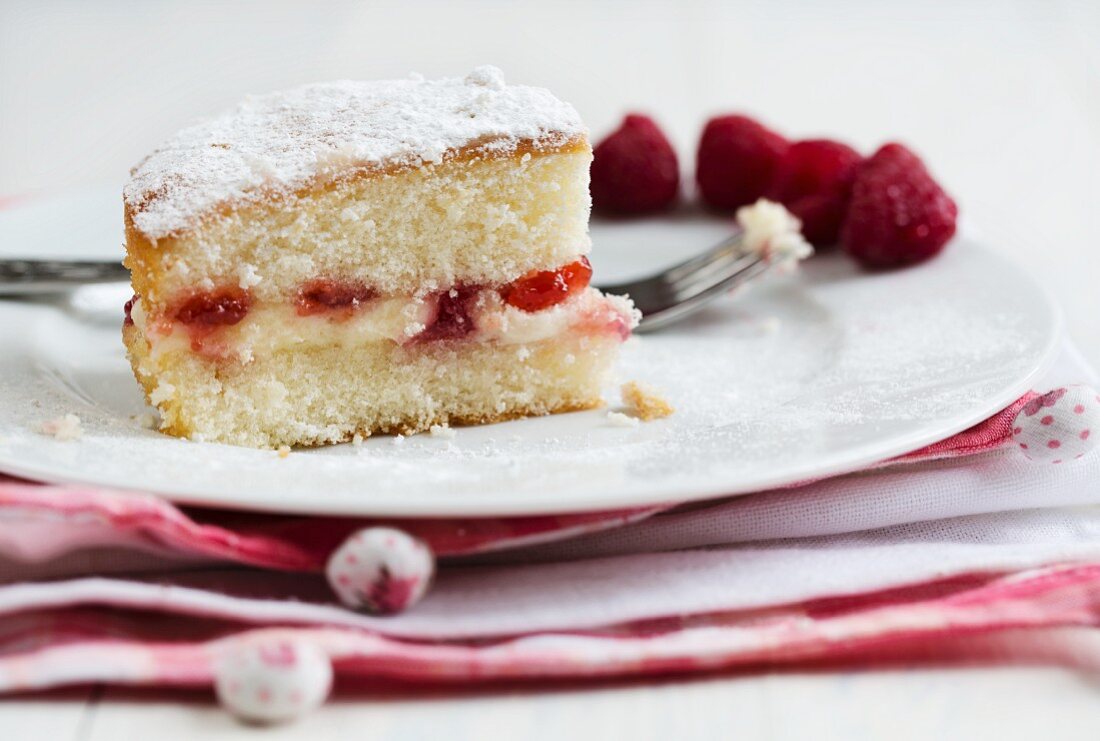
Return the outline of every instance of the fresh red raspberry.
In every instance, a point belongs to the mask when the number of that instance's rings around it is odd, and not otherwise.
[[[901,144],[889,143],[882,147],[859,167],[853,185],[849,208],[841,232],[841,241],[846,251],[866,268],[888,268],[916,263],[930,258],[939,253],[955,232],[958,209],[955,203],[932,177],[918,156]]]
[[[594,159],[591,169],[591,192],[594,208],[607,213],[622,214],[640,214],[664,209],[675,201],[679,188],[679,164],[674,150],[665,136],[653,120],[644,115],[628,114],[619,127],[594,148]]]
[[[712,208],[729,211],[753,202],[763,195],[771,182],[789,144],[785,138],[750,118],[740,115],[729,115],[709,119],[703,131],[697,152],[696,177],[702,199]]]
[[[791,144],[778,166],[774,178],[765,194],[767,198],[780,202],[801,220],[803,237],[816,246],[832,245],[837,242],[857,169],[862,158],[853,148],[841,143],[824,139],[799,141]]]

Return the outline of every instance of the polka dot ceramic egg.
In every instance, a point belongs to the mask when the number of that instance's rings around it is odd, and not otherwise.
[[[1100,438],[1100,395],[1089,386],[1070,386],[1056,389],[1030,400],[1018,413],[1013,423],[1013,438],[1025,455],[1032,459],[1056,464],[1082,457],[1092,449]]]

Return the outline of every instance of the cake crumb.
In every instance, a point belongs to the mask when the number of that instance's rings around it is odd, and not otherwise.
[[[358,447],[362,446],[364,439],[363,435],[358,432],[356,432],[353,436],[351,441],[353,446]]]
[[[152,430],[157,430],[159,427],[157,416],[151,412],[147,411],[136,417],[139,424],[143,429]]]
[[[607,415],[607,419],[611,426],[620,427],[637,427],[639,424],[639,419],[620,412],[610,411]]]
[[[621,388],[621,394],[624,403],[633,416],[644,421],[649,421],[670,416],[675,411],[670,403],[652,387],[635,381],[631,381],[624,384]]]
[[[277,450],[278,457],[281,459],[285,459],[289,456],[291,452],[291,448],[286,445],[281,445]]]
[[[68,413],[60,417],[44,421],[41,425],[40,429],[43,434],[49,435],[58,440],[65,441],[80,439],[83,435],[83,431],[80,419],[76,414]]]
[[[435,424],[437,425],[432,425],[429,429],[429,436],[447,439],[451,439],[455,437],[456,433],[454,429],[448,426]]]
[[[396,446],[404,445],[405,440],[405,436],[402,434],[397,434],[393,439],[392,444]]]
[[[761,198],[751,205],[747,205],[737,209],[735,219],[743,231],[743,245],[746,250],[758,254],[770,263],[789,268],[813,254],[813,248],[803,237],[800,230],[801,224],[798,218],[792,215],[783,205]]]
[[[237,273],[238,279],[238,284],[241,289],[247,290],[259,284],[262,280],[255,267],[255,266],[246,263],[241,265],[238,269]]]

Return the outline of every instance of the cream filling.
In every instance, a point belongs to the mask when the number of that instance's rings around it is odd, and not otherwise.
[[[551,338],[572,329],[594,334],[616,330],[625,337],[639,322],[641,315],[625,297],[607,296],[590,287],[563,302],[539,312],[527,312],[505,304],[497,292],[485,292],[474,315],[477,334],[485,341],[491,341],[501,344],[528,344]]]
[[[421,297],[392,297],[375,299],[347,313],[339,309],[301,317],[292,304],[254,305],[239,324],[218,328],[205,336],[193,334],[187,327],[178,323],[150,322],[140,299],[135,301],[130,313],[135,325],[148,340],[152,359],[167,353],[195,351],[192,342],[198,337],[199,353],[214,357],[235,358],[245,362],[285,349],[321,346],[356,346],[371,342],[388,341],[404,344],[411,341],[436,319],[438,298],[430,295]],[[548,339],[569,331],[578,331],[591,334],[616,333],[625,338],[641,317],[626,298],[604,296],[595,289],[589,288],[557,305],[538,312],[526,312],[506,304],[496,290],[484,290],[473,302],[469,313],[475,329],[461,341],[490,342],[505,345],[528,344]]]

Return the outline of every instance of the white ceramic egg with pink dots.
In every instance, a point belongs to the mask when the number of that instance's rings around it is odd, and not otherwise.
[[[409,608],[421,599],[429,588],[435,570],[434,555],[425,543],[401,530],[388,527],[371,527],[359,531],[352,535],[330,555],[326,568],[326,575],[332,588],[343,604],[354,609],[377,614],[393,614]]]
[[[1100,394],[1090,387],[1081,385],[1058,388],[1028,401],[1017,415],[1013,423],[1013,439],[1029,459],[1058,464],[1082,457],[1094,448],[1100,440]]]
[[[266,638],[261,640],[244,640],[229,650],[216,667],[214,688],[218,699],[225,708],[242,720],[255,723],[277,723],[292,720],[322,705],[330,692],[333,679],[333,669],[328,655],[315,645],[298,639],[284,638]]]

